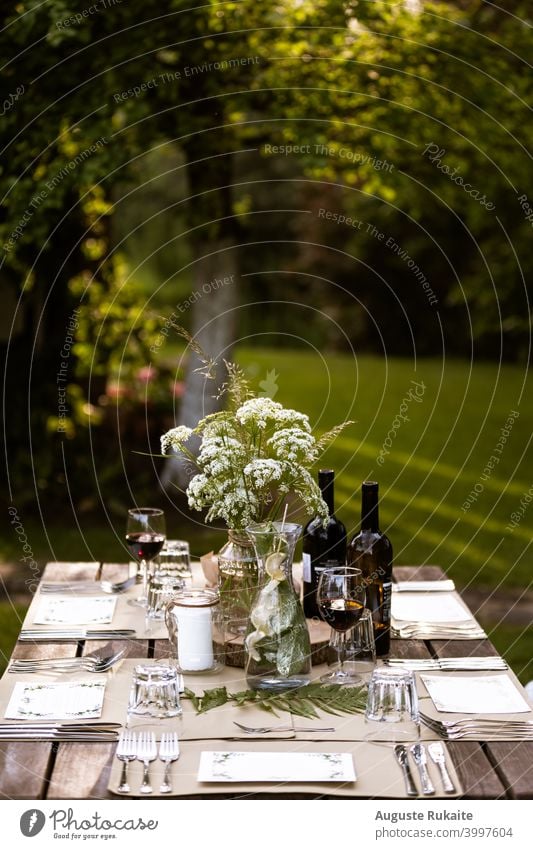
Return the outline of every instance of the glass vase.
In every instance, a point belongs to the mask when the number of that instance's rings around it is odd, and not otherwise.
[[[258,563],[260,587],[252,607],[245,643],[245,670],[248,686],[256,690],[283,691],[309,684],[311,669],[311,650],[310,639],[304,612],[292,582],[292,564],[295,546],[302,529],[300,525],[284,523],[263,523],[249,526],[246,530],[253,541]]]
[[[220,595],[220,601],[225,630],[231,634],[239,636],[244,636],[247,630],[251,608],[258,589],[259,573],[257,560],[253,545],[246,533],[228,530],[228,540],[218,554],[218,587]]]

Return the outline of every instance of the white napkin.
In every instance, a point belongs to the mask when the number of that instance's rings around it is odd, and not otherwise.
[[[111,596],[81,597],[56,597],[42,597],[33,624],[51,624],[80,625],[111,624],[113,617],[117,599]]]
[[[62,720],[93,719],[101,716],[105,690],[105,681],[96,681],[92,680],[60,683],[38,683],[16,682],[5,714],[5,719],[52,720]]]
[[[437,710],[444,712],[481,714],[501,714],[530,712],[530,707],[507,675],[503,674],[490,676],[462,677],[419,675],[429,693]]]
[[[352,755],[347,753],[295,752],[223,752],[203,751],[201,755],[199,769],[197,778],[199,782],[246,782],[250,781],[277,782],[354,782],[356,778]]]
[[[409,594],[403,593],[393,594],[391,611],[393,619],[404,622],[445,623],[473,621],[467,610],[453,594],[443,593],[431,595]]]

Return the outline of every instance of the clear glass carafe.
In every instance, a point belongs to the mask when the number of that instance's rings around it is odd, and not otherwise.
[[[259,567],[260,586],[252,607],[245,643],[245,671],[248,685],[253,689],[280,691],[296,688],[309,683],[311,670],[311,649],[309,633],[303,609],[292,582],[292,565],[295,546],[302,529],[300,525],[285,523],[262,523],[250,526],[246,529],[253,542]]]
[[[218,586],[225,629],[230,634],[244,636],[247,630],[251,608],[258,589],[259,573],[257,560],[253,545],[246,533],[228,530],[228,540],[218,554]]]

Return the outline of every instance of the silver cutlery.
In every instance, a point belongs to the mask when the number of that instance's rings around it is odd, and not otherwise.
[[[437,720],[420,712],[420,717],[423,724],[435,732],[444,739],[452,740],[467,739],[482,739],[488,737],[513,740],[520,739],[533,739],[533,722],[525,720],[499,720],[487,718],[460,719],[447,721]]]
[[[104,656],[92,655],[76,658],[38,659],[17,659],[12,661],[8,669],[8,673],[16,673],[57,672],[70,672],[82,670],[94,673],[102,673],[107,671],[121,659],[125,653],[126,649],[122,649],[112,654]]]
[[[431,640],[462,639],[486,639],[486,633],[481,629],[437,629],[428,626],[414,627],[404,627],[400,628],[392,626],[391,632],[392,638],[420,639]]]
[[[157,759],[157,748],[154,733],[146,732],[140,732],[137,739],[136,754],[136,759],[143,763],[143,778],[140,790],[140,794],[151,794],[153,791],[150,781],[149,771],[150,767],[150,763]]]
[[[402,769],[407,796],[412,797],[419,795],[412,775],[408,760],[408,755],[406,747],[401,744],[397,744],[394,748],[395,757],[401,768]]]
[[[165,765],[164,777],[159,792],[163,794],[172,792],[172,786],[170,780],[170,772],[172,763],[178,760],[180,754],[178,734],[176,732],[162,733],[159,750],[159,758]]]
[[[441,742],[432,742],[428,744],[428,752],[432,760],[438,767],[441,777],[444,793],[449,794],[454,793],[456,789],[447,770],[446,761],[446,755],[444,747]]]
[[[71,724],[60,722],[43,722],[26,721],[22,722],[0,723],[0,740],[13,741],[24,740],[28,741],[75,742],[113,742],[117,740],[119,730],[121,727],[119,723],[96,722]]]
[[[421,743],[414,743],[410,748],[414,761],[418,768],[421,781],[422,790],[422,794],[426,796],[435,795],[435,789],[432,783],[427,770],[427,757],[424,745]]]
[[[109,594],[119,594],[125,592],[136,583],[136,576],[132,576],[122,581],[114,582],[108,580],[96,581],[83,581],[61,582],[54,583],[48,582],[41,583],[39,589],[42,594],[72,594],[97,595],[102,592]]]
[[[103,630],[95,630],[78,628],[76,629],[69,629],[47,630],[25,629],[20,632],[18,639],[21,641],[29,641],[33,642],[44,641],[98,640],[109,639],[131,638],[135,636],[136,631],[131,629]]]
[[[308,727],[287,725],[260,727],[254,727],[246,726],[238,722],[234,721],[234,724],[244,732],[251,734],[262,734],[274,732],[287,732],[291,731],[298,732],[335,732],[335,727]]]
[[[392,584],[392,592],[453,592],[455,589],[455,585],[452,580],[446,579],[447,580],[427,581],[414,581],[410,582],[406,581]]]
[[[129,793],[131,788],[128,783],[127,776],[128,764],[136,759],[136,750],[137,742],[135,733],[129,730],[123,730],[120,735],[116,751],[116,758],[123,763],[120,782],[116,792],[123,793]]]
[[[402,658],[389,658],[387,662],[388,666],[395,667],[408,668],[417,671],[467,671],[471,670],[476,671],[499,671],[508,669],[508,665],[501,657],[465,657],[461,658],[412,659]]]

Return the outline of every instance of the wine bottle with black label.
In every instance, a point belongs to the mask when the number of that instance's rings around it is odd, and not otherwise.
[[[366,606],[372,613],[377,656],[382,657],[389,653],[390,645],[391,591],[393,552],[391,543],[387,536],[379,531],[379,508],[378,483],[367,481],[362,484],[361,531],[353,537],[348,547],[347,560],[348,565],[361,569],[365,580]]]
[[[346,529],[342,522],[338,520],[334,514],[334,471],[329,469],[319,470],[318,481],[322,496],[328,507],[329,517],[325,527],[322,519],[318,516],[309,521],[303,531],[303,586],[304,590],[303,605],[305,614],[307,618],[319,617],[316,595],[320,574],[326,566],[326,561],[333,561],[327,565],[345,565],[347,540]]]

